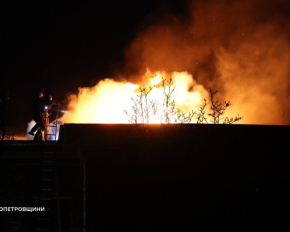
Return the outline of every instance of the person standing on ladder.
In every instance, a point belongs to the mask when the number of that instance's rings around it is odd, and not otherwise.
[[[32,110],[33,108],[33,118],[36,123],[34,127],[32,128],[28,134],[32,135],[34,136],[34,140],[42,140],[42,133],[45,127],[45,120],[46,122],[45,116],[49,116],[47,111],[50,109],[52,102],[52,97],[49,95],[44,96],[42,92],[40,92],[34,102],[33,105]],[[34,135],[35,131],[37,133]]]
[[[28,134],[33,135],[34,137],[34,133],[40,129],[43,125],[42,118],[42,114],[44,109],[42,109],[43,97],[43,93],[41,92],[40,91],[37,97],[34,101],[32,107],[33,115],[33,119],[36,123],[34,127],[32,128]]]

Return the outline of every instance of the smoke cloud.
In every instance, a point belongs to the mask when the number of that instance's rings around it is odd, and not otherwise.
[[[125,55],[127,62],[124,76],[130,76],[129,80],[134,83],[141,83],[140,77],[148,67],[152,72],[159,71],[164,71],[168,73],[179,72],[188,72],[197,84],[219,91],[217,97],[222,100],[230,100],[232,105],[228,110],[229,114],[234,115],[238,113],[245,118],[239,123],[252,124],[279,124],[283,125],[290,124],[290,80],[289,76],[290,70],[290,48],[289,44],[290,32],[289,28],[290,22],[290,4],[284,0],[274,1],[266,0],[230,1],[226,0],[210,1],[204,0],[200,1],[188,2],[186,17],[162,12],[160,19],[144,27],[133,42],[126,48]],[[156,14],[147,18],[147,23],[152,18],[156,19]]]

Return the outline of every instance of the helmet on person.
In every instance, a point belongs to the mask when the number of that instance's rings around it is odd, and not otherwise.
[[[43,101],[44,99],[44,104],[47,105],[51,105],[52,103],[52,96],[47,94],[45,96],[44,94]]]

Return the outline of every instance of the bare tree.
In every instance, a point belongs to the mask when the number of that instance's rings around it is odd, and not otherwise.
[[[199,108],[197,112],[192,111],[188,113],[185,113],[179,109],[176,109],[176,102],[172,99],[172,95],[175,89],[172,79],[166,79],[162,78],[163,97],[164,96],[162,108],[157,101],[148,99],[148,95],[152,90],[154,86],[148,88],[145,86],[139,88],[140,93],[136,97],[130,99],[133,101],[133,105],[132,109],[133,113],[130,115],[125,109],[124,112],[128,115],[130,123],[148,123],[153,122],[151,117],[154,117],[156,123],[156,117],[158,117],[160,123],[164,123],[168,124],[173,123],[190,123],[195,115],[197,120],[196,122],[197,124],[208,123],[210,122],[214,124],[232,124],[242,119],[238,114],[235,118],[222,117],[225,113],[226,109],[231,105],[230,101],[223,103],[217,99],[217,102],[214,98],[218,91],[214,91],[209,87],[210,95],[210,104],[209,106],[211,111],[208,115],[210,119],[206,118],[206,111],[207,101],[208,100],[204,99],[204,104]]]
[[[240,117],[239,114],[235,117],[234,118],[230,118],[226,117],[223,123],[224,124],[232,124],[242,119],[244,117]]]
[[[199,108],[197,114],[196,112],[197,116],[197,122],[195,123],[199,124],[204,123],[208,123],[207,120],[207,118],[205,118],[205,113],[206,115],[205,108],[207,104],[206,105],[207,100],[205,99],[204,98],[204,102],[203,106],[202,106]]]
[[[131,98],[131,99],[133,102],[132,111],[134,112],[130,115],[125,109],[124,111],[128,116],[130,118],[127,120],[131,123],[135,123],[136,124],[138,123],[139,113],[139,108],[137,98]]]
[[[164,97],[162,106],[155,100],[150,100],[148,97],[149,94],[155,86],[148,88],[145,86],[139,88],[139,94],[134,98],[130,98],[133,102],[132,110],[132,114],[129,114],[128,111],[124,110],[128,117],[130,123],[139,123],[137,122],[145,123],[156,122],[157,117],[160,123],[167,123],[165,124],[174,123],[190,123],[195,113],[193,111],[189,113],[185,113],[175,107],[175,102],[172,98],[172,94],[176,88],[173,85],[172,79],[166,79],[162,78],[162,82],[163,94]]]
[[[231,124],[240,120],[243,118],[238,115],[234,118],[230,118],[230,120],[227,116],[226,118],[222,117],[224,114],[227,108],[231,105],[230,101],[223,103],[222,102],[218,100],[216,102],[214,99],[214,95],[219,91],[214,91],[210,88],[209,87],[210,92],[211,106],[210,104],[211,113],[207,114],[212,118],[211,122],[214,124],[221,124],[219,123],[227,124]]]
[[[175,104],[174,100],[171,100],[171,97],[173,92],[175,88],[173,85],[172,78],[168,80],[163,78],[162,77],[163,94],[165,98],[163,104],[165,107],[163,110],[163,116],[165,120],[165,123],[169,124],[172,120],[173,115],[174,117],[175,111]]]
[[[128,115],[129,119],[128,121],[131,123],[136,123],[140,122],[144,124],[145,123],[149,123],[152,116],[156,116],[157,113],[159,109],[158,106],[159,105],[156,101],[148,99],[148,94],[152,91],[153,87],[149,87],[148,90],[146,86],[144,86],[139,88],[139,93],[135,98],[131,98],[132,102],[133,100],[132,114],[129,114],[128,111],[124,110],[124,112]]]

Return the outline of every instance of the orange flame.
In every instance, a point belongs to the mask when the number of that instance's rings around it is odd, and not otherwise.
[[[76,95],[70,96],[70,101],[67,112],[61,120],[65,123],[128,123],[128,116],[124,113],[124,109],[130,112],[133,104],[131,98],[138,94],[138,90],[140,86],[129,83],[119,82],[109,79],[105,79],[92,88],[79,88],[79,93]],[[186,72],[167,74],[164,72],[159,72],[151,73],[148,69],[146,73],[143,77],[147,79],[151,86],[155,86],[149,94],[147,98],[158,102],[160,107],[162,108],[163,100],[163,95],[162,78],[171,77],[176,88],[175,89],[172,95],[172,100],[176,101],[176,107],[186,112],[192,110],[196,110],[202,103],[203,99],[207,97],[208,93],[201,85],[197,85],[190,74]],[[151,123],[157,122],[152,119]]]

